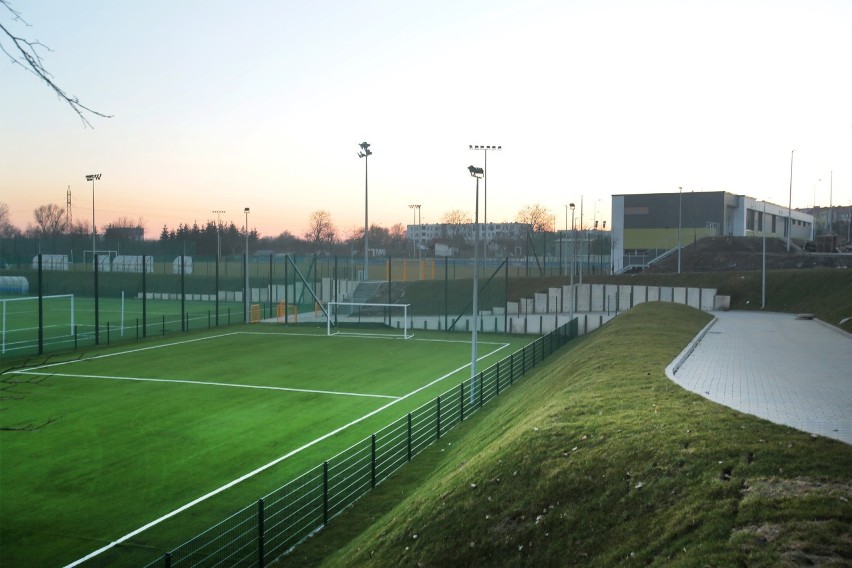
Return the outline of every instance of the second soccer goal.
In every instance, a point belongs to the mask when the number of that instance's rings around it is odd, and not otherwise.
[[[328,302],[327,307],[327,335],[365,335],[396,336],[406,339],[411,338],[410,304],[390,304],[339,302]]]

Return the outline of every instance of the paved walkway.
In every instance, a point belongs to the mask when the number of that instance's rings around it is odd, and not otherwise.
[[[670,378],[685,388],[709,399],[737,410],[815,434],[841,440],[852,445],[852,339],[850,335],[814,320],[798,320],[791,314],[745,312],[714,312],[716,318],[666,370]]]

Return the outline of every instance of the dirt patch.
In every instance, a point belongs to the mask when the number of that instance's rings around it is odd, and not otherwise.
[[[852,484],[827,483],[805,478],[787,479],[777,479],[771,478],[749,480],[745,489],[745,499],[754,498],[768,498],[775,499],[808,497],[815,496],[836,498],[847,503],[852,497]]]

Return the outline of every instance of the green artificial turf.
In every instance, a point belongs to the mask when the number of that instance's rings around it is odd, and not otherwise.
[[[2,377],[3,400],[0,415],[0,561],[3,566],[57,565],[70,562],[221,486],[387,404],[385,410],[293,456],[282,463],[140,535],[96,561],[96,565],[145,564],[331,456],[457,384],[469,374],[470,346],[467,336],[420,333],[412,340],[281,333],[271,328],[252,326],[234,332],[182,336],[177,341],[162,340],[56,358],[23,374],[7,370]],[[481,336],[480,355],[495,353],[480,363],[486,366],[528,343],[530,339]],[[458,369],[457,373],[407,398],[396,400]],[[351,394],[381,395],[389,398],[355,396]]]

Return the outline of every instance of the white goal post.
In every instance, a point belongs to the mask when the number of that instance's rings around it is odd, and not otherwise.
[[[0,352],[6,353],[8,344],[6,335],[16,332],[37,330],[37,320],[34,328],[31,320],[38,317],[38,296],[29,297],[0,298],[0,322]],[[50,305],[45,308],[55,313],[67,312],[69,320],[65,320],[64,314],[58,318],[51,318],[52,322],[46,325],[60,327],[69,326],[69,336],[73,336],[75,324],[74,294],[63,294],[59,295],[46,295],[41,298]],[[25,328],[17,327],[23,323]]]
[[[392,335],[407,339],[412,337],[409,313],[410,304],[391,304],[373,303],[339,302],[330,301],[327,305],[327,335],[339,335],[385,336]]]

